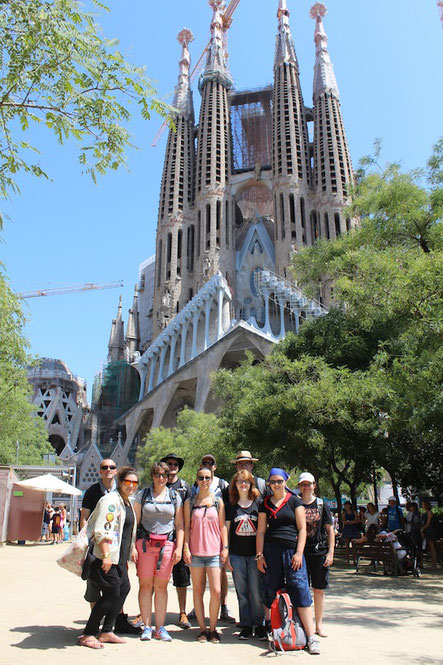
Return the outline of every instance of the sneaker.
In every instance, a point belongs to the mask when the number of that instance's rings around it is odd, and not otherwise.
[[[308,649],[309,654],[314,655],[319,655],[320,653],[320,649],[319,642],[317,636],[316,637],[315,635],[308,638],[307,651]]]
[[[153,637],[158,640],[165,641],[169,642],[172,641],[172,637],[170,635],[164,627],[165,626],[161,626],[158,630],[155,631]]]
[[[259,640],[263,641],[268,640],[268,634],[264,626],[257,626],[254,632],[254,636]]]
[[[142,629],[145,627],[140,614],[138,616],[134,618],[134,619],[131,623],[136,627],[141,627]]]
[[[180,628],[185,629],[190,629],[191,625],[185,612],[181,612],[183,613],[180,613],[179,623],[178,624]]]
[[[220,616],[220,620],[230,623],[235,623],[235,617],[231,616],[229,612],[227,605],[221,605]]]
[[[214,644],[216,644],[220,643],[220,637],[219,633],[215,630],[216,631],[211,631],[209,632],[208,641]]]
[[[152,627],[146,625],[140,637],[140,640],[144,641],[148,641],[151,640],[152,634]]]
[[[124,634],[141,635],[143,629],[139,626],[136,626],[128,620],[128,615],[120,613],[117,617],[114,630],[118,634]]]
[[[240,640],[247,640],[252,637],[253,632],[251,626],[244,626],[241,631],[237,637]]]

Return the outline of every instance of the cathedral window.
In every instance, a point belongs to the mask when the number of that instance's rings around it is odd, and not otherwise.
[[[188,228],[187,235],[187,267],[189,272],[192,272],[194,268],[194,250],[195,228],[193,224]]]
[[[211,245],[210,233],[211,231],[211,208],[210,204],[207,204],[206,207],[206,249],[209,249]]]
[[[334,215],[335,233],[337,238],[339,236],[341,231],[340,226],[340,215],[339,213],[335,213]]]
[[[225,208],[225,243],[227,248],[229,248],[229,203],[230,202],[226,201]]]
[[[157,258],[157,288],[159,288],[161,283],[162,265],[162,240],[159,241],[159,242]]]
[[[201,239],[201,213],[202,212],[198,211],[197,234],[197,257],[201,256],[200,255]]]
[[[328,213],[324,213],[324,223],[326,234],[327,239],[330,240],[331,235],[330,237],[329,218]]]
[[[281,235],[283,241],[285,238],[285,220],[284,201],[284,197],[282,192],[280,195],[280,204],[281,224]]]
[[[290,221],[291,223],[291,237],[292,239],[296,239],[296,223],[295,202],[295,198],[293,193],[290,193],[289,196]]]

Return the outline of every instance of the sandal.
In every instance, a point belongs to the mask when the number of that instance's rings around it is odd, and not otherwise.
[[[201,643],[209,641],[208,640],[208,635],[207,631],[201,631],[198,635],[196,639],[197,641]]]
[[[86,647],[93,649],[101,649],[105,647],[95,636],[91,635],[80,635],[77,641],[78,645]]]

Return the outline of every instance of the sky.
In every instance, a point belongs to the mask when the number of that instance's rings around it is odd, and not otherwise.
[[[154,113],[150,121],[143,121],[134,106],[130,129],[136,149],[127,150],[128,170],[120,169],[100,178],[96,186],[81,170],[74,145],[59,146],[51,135],[34,129],[27,139],[39,145],[41,164],[51,176],[50,182],[28,176],[19,177],[20,194],[0,203],[5,220],[0,247],[0,261],[4,263],[12,288],[18,292],[86,283],[123,280],[124,288],[29,299],[23,302],[28,322],[25,330],[33,355],[64,359],[73,373],[87,379],[89,399],[95,374],[105,362],[111,323],[121,294],[125,324],[141,262],[154,253],[159,192],[167,133],[155,148],[150,146],[162,122]],[[442,135],[443,83],[442,79],[443,33],[435,0],[329,0],[324,25],[329,38],[329,49],[340,92],[343,117],[354,168],[361,157],[371,152],[374,139],[383,139],[382,160],[400,162],[406,169],[424,166],[438,137]],[[192,30],[196,39],[189,48],[195,63],[208,40],[211,11],[206,0],[155,2],[151,0],[106,0],[111,12],[97,17],[107,37],[117,37],[125,57],[134,64],[144,65],[161,98],[171,103],[177,78],[180,47],[175,37],[184,26]],[[229,34],[229,62],[236,89],[260,87],[272,82],[278,0],[240,0]],[[315,50],[313,38],[315,23],[309,16],[312,0],[287,0],[293,37],[298,58],[305,106],[312,106],[312,78]],[[200,96],[194,83],[194,103],[198,114]]]

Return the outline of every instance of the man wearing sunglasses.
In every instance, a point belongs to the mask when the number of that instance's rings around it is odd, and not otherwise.
[[[103,459],[100,464],[100,481],[90,486],[86,491],[83,498],[80,519],[80,529],[84,526],[88,520],[90,515],[94,510],[99,500],[106,494],[117,489],[115,477],[117,473],[117,466],[113,459]],[[129,634],[141,634],[141,629],[134,626],[128,621],[127,614],[123,614],[123,608],[118,616],[115,625],[115,632]],[[101,594],[99,589],[92,579],[88,578],[86,591],[84,597],[90,604],[92,608],[100,597]]]
[[[174,565],[172,570],[173,584],[176,587],[179,605],[179,626],[183,629],[187,629],[192,628],[186,613],[186,600],[187,588],[190,584],[190,570],[185,564],[182,556],[181,561]],[[184,465],[184,459],[172,452],[160,460],[168,465],[170,470],[167,487],[176,491],[182,500],[182,505],[191,496],[191,492],[187,483],[182,479],[178,475]]]

